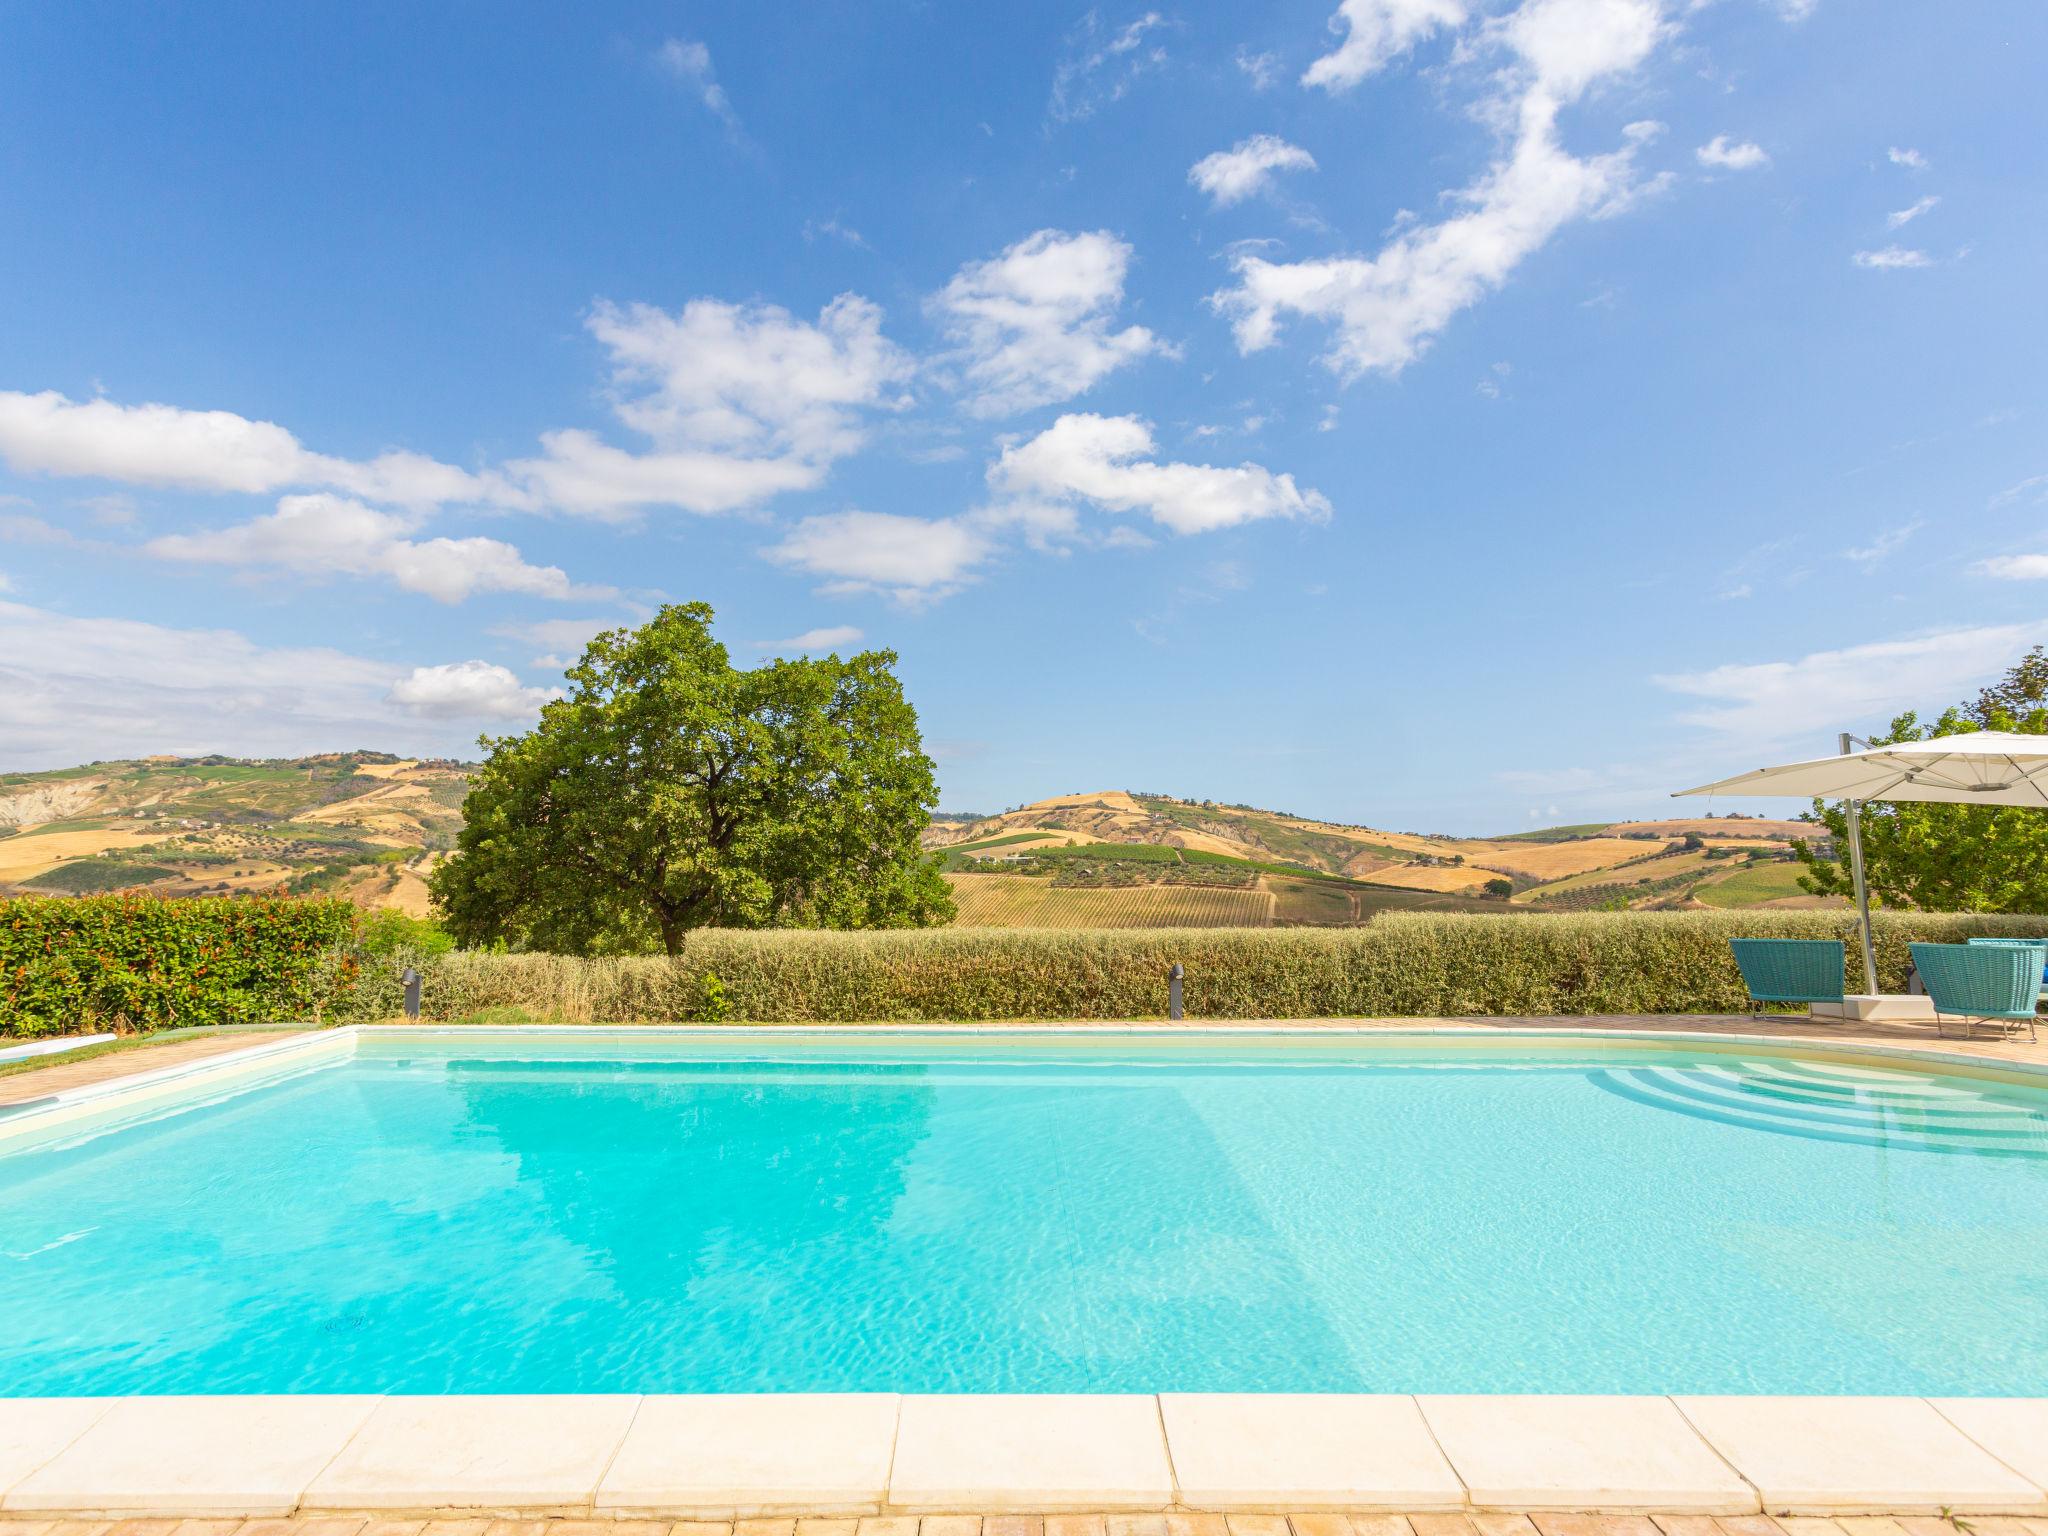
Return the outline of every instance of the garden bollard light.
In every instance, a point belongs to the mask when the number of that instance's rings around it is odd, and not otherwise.
[[[404,986],[404,1012],[409,1021],[418,1021],[421,1013],[421,989],[422,981],[419,971],[408,966],[402,973],[401,980]]]
[[[1177,961],[1172,964],[1169,973],[1169,989],[1168,1012],[1170,1020],[1178,1021],[1184,1018],[1183,1001],[1183,985],[1184,969],[1181,963]]]

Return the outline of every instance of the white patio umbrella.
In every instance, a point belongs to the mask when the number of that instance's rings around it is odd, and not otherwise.
[[[1851,865],[1866,978],[1874,991],[1877,981],[1860,835],[1860,809],[1866,802],[1935,802],[2048,808],[2048,736],[1986,731],[1872,748],[1845,732],[1838,756],[1768,767],[1678,793],[1682,795],[1753,795],[1846,800]]]

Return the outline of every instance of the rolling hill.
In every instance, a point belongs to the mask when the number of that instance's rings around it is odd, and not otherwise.
[[[1798,889],[1789,840],[1813,833],[1805,823],[1735,817],[1578,825],[1477,840],[1392,831],[1158,794],[1112,791],[1058,796],[992,816],[937,818],[924,837],[954,888],[962,925],[1052,927],[1351,925],[1387,911],[1568,911],[1620,906],[1816,905]],[[154,757],[0,778],[0,893],[80,894],[133,888],[179,896],[273,890],[343,894],[364,906],[427,912],[426,876],[459,834],[468,767],[358,751],[285,760]]]
[[[426,874],[459,833],[467,770],[460,763],[401,760],[388,754],[362,752],[280,760],[154,758],[98,763],[45,773],[0,775],[0,894],[78,894],[136,888],[171,895],[213,895],[276,889],[343,894],[365,906],[390,906],[421,915],[427,910]]]
[[[1570,911],[1606,908],[1821,904],[1798,889],[1790,842],[1816,832],[1808,823],[1730,816],[1580,825],[1479,840],[1390,831],[1165,795],[1114,791],[1058,796],[996,815],[935,820],[925,842],[942,858],[965,924],[1026,926],[1321,925],[1358,923],[1386,910]]]

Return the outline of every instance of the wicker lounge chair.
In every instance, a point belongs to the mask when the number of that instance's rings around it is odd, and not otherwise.
[[[1842,941],[1738,938],[1729,941],[1751,1002],[1752,1017],[1763,1017],[1765,1004],[1842,1002],[1844,996],[1845,946]]]
[[[2025,1022],[2031,1040],[2036,1039],[2035,1021],[2044,964],[2048,964],[2048,943],[1968,944],[1911,944],[1912,958],[1936,1011],[1938,1033],[1943,1031],[1945,1017],[1960,1017],[1966,1039],[1975,1020],[2001,1023],[2009,1030]]]

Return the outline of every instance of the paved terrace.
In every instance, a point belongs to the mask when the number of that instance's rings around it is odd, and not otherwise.
[[[1691,1515],[1489,1514],[1348,1515],[1337,1513],[1235,1515],[1201,1514],[1095,1514],[750,1519],[737,1521],[553,1520],[405,1520],[321,1517],[252,1520],[136,1519],[117,1521],[0,1522],[0,1536],[1972,1536],[2048,1536],[2048,1519],[1982,1517],[1962,1523],[1934,1516],[1817,1518],[1752,1516],[1721,1518]]]

